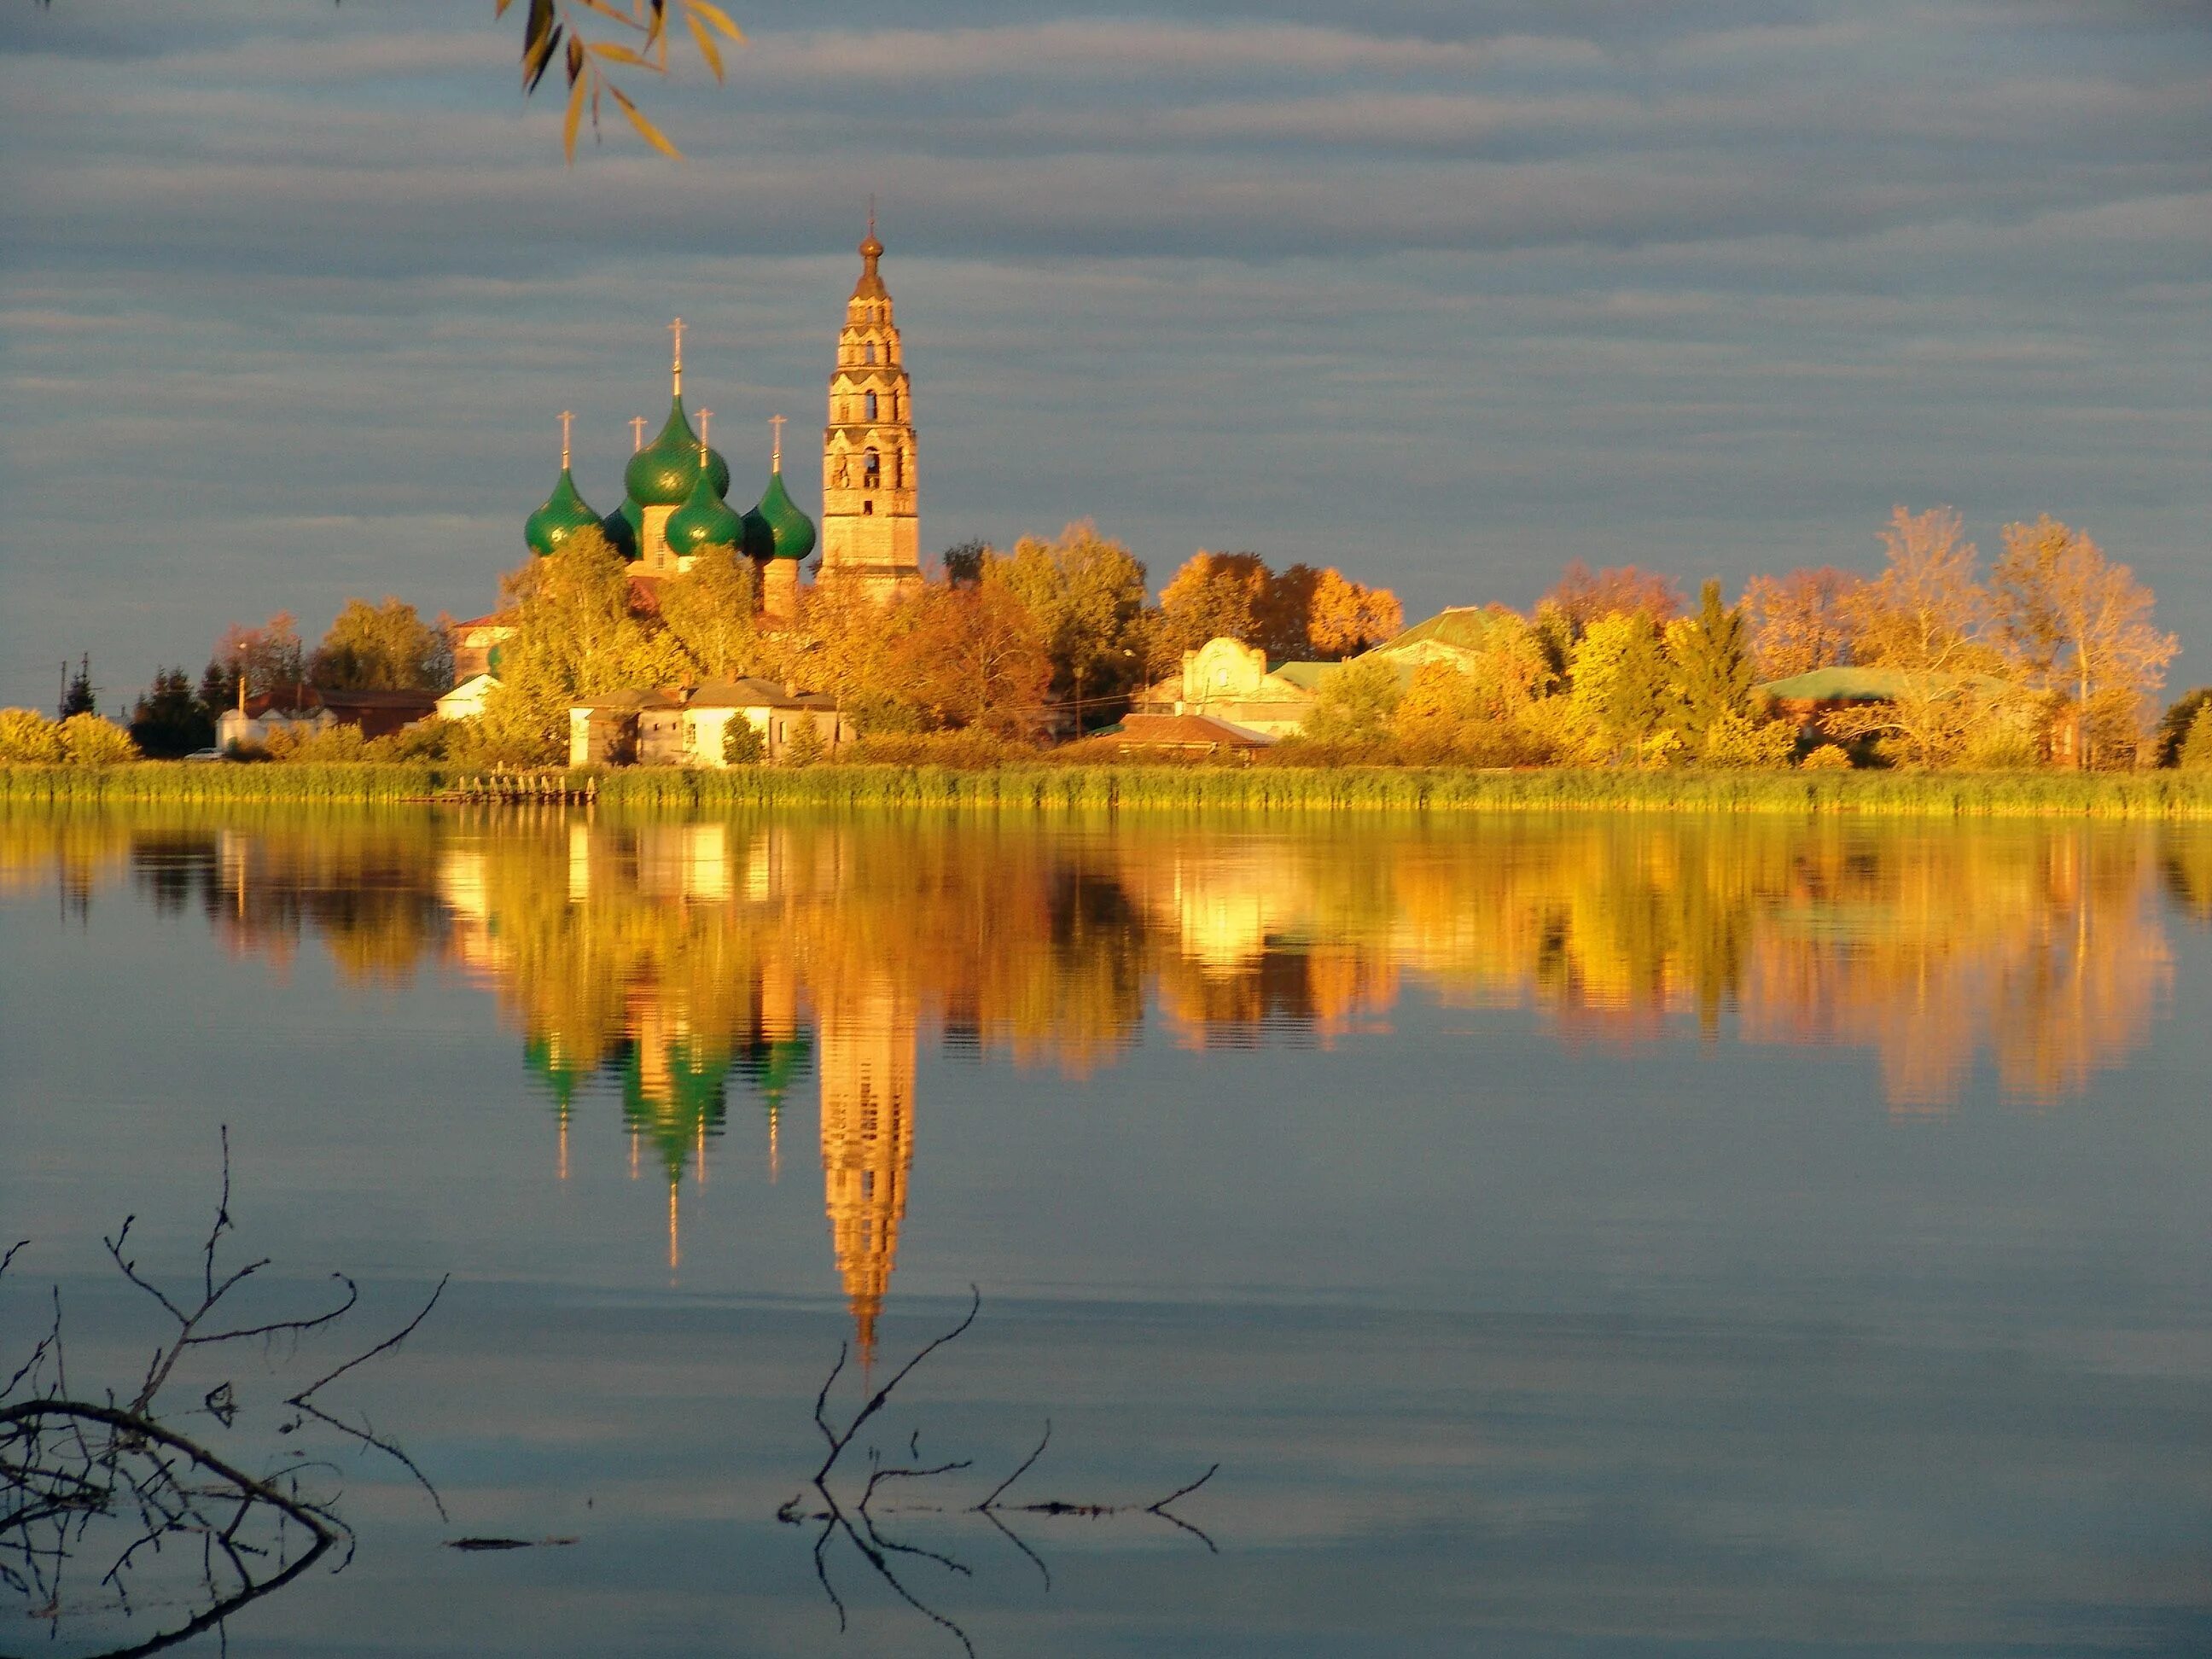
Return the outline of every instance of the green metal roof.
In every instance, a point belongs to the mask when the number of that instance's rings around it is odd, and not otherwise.
[[[1336,672],[1343,665],[1334,661],[1285,661],[1269,665],[1269,677],[1280,678],[1304,690],[1316,691],[1325,679]]]
[[[1376,652],[1388,653],[1425,641],[1469,650],[1483,648],[1498,623],[1499,613],[1489,607],[1452,606],[1416,624],[1375,648]]]
[[[765,524],[773,540],[772,556],[798,561],[807,557],[816,546],[816,528],[811,520],[789,499],[779,471],[773,472],[762,498],[749,517],[757,517]]]
[[[1875,702],[1893,699],[1901,691],[1906,677],[1898,670],[1832,665],[1761,685],[1755,689],[1769,696],[1784,701],[1826,702]]]
[[[569,469],[564,466],[549,498],[525,522],[525,541],[531,551],[543,557],[556,552],[578,529],[599,527],[599,516],[579,496]]]
[[[700,474],[700,442],[690,424],[680,397],[673,398],[667,422],[652,442],[633,455],[624,472],[629,498],[642,506],[680,507],[688,500]],[[708,450],[708,469],[715,496],[726,498],[731,480],[728,465],[717,451]]]
[[[664,532],[671,550],[678,556],[695,555],[706,546],[742,546],[745,533],[744,519],[713,491],[711,476],[702,469],[686,502],[670,515]]]

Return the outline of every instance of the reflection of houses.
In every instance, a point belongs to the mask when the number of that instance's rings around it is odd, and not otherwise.
[[[724,767],[726,739],[732,725],[743,720],[757,732],[765,759],[779,761],[809,729],[825,758],[852,744],[857,735],[852,723],[825,694],[799,690],[753,678],[686,687],[622,691],[581,702],[570,709],[570,764],[574,766],[639,764]]]
[[[876,1323],[893,1272],[912,1157],[916,1026],[913,988],[875,975],[854,993],[823,996],[819,1021],[821,1044],[821,1139],[825,1198],[837,1268],[844,1285],[863,1363],[872,1358]]]

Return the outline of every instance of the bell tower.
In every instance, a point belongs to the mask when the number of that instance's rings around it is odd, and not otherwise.
[[[891,301],[878,270],[884,246],[877,238],[872,210],[867,236],[859,247],[864,267],[850,298],[829,390],[823,458],[821,584],[858,585],[880,601],[921,582],[915,461],[909,385]]]

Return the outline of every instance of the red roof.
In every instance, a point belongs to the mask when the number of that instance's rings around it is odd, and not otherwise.
[[[1254,749],[1267,746],[1271,740],[1264,735],[1212,717],[1196,714],[1133,714],[1124,717],[1117,737],[1121,745],[1212,749],[1222,748]]]

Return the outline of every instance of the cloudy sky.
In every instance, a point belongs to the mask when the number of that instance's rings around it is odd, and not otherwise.
[[[1450,602],[1530,602],[1570,557],[1728,579],[1809,562],[1870,567],[1890,504],[1954,503],[1986,552],[2007,520],[2049,511],[2084,526],[2157,586],[2165,622],[2196,641],[2176,679],[2212,677],[2212,9],[2199,0],[1289,0],[1112,10],[969,0],[934,7],[726,0],[751,38],[720,90],[691,63],[672,84],[630,82],[690,158],[670,164],[620,133],[562,165],[557,96],[518,97],[515,29],[477,0],[60,0],[0,10],[0,702],[52,702],[58,661],[88,649],[111,696],[137,690],[158,661],[203,662],[224,624],[288,608],[315,635],[346,596],[399,592],[428,612],[485,610],[557,467],[557,410],[576,410],[579,483],[602,511],[617,502],[631,416],[664,409],[667,319],[688,319],[688,383],[749,490],[765,472],[769,414],[793,417],[788,477],[802,502],[819,486],[811,436],[871,191],[915,378],[926,549],[1094,519],[1164,574],[1200,545],[1329,563],[1398,587],[1413,615]]]

